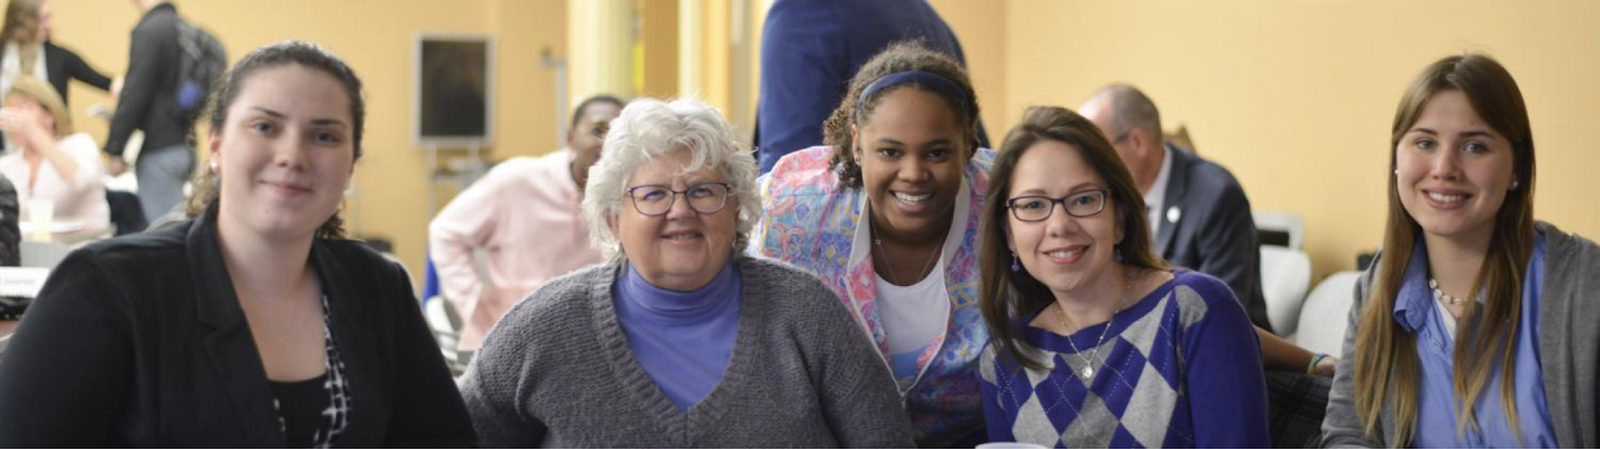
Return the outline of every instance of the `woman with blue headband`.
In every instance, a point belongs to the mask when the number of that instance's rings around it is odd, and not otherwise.
[[[971,446],[984,438],[977,375],[972,367],[989,339],[977,302],[979,280],[975,239],[993,151],[976,145],[977,102],[968,76],[957,63],[914,42],[894,44],[864,64],[852,80],[847,96],[824,124],[826,144],[785,155],[763,181],[761,189],[765,212],[752,240],[754,252],[795,264],[815,273],[838,294],[882,354],[903,396],[921,446]]]

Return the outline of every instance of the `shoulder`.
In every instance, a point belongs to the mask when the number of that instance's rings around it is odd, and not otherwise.
[[[57,145],[63,149],[68,151],[77,156],[81,156],[86,150],[89,155],[98,156],[99,148],[93,137],[86,133],[75,133],[62,138],[58,141]]]
[[[505,182],[516,179],[524,179],[548,169],[552,165],[554,160],[559,158],[564,161],[566,153],[561,150],[554,153],[538,157],[520,156],[507,159],[495,165],[484,176],[483,181],[498,182]]]
[[[1546,238],[1544,261],[1546,291],[1577,293],[1581,295],[1587,295],[1600,288],[1600,281],[1595,277],[1600,274],[1600,245],[1585,237],[1564,231],[1552,224],[1540,221],[1536,223],[1536,230]]]
[[[802,323],[815,323],[817,317],[824,318],[823,322],[836,320],[849,321],[848,314],[838,296],[813,273],[790,263],[774,259],[753,257],[741,255],[738,260],[742,282],[747,290],[753,288],[761,294],[745,296],[763,302],[779,322]]]
[[[110,268],[135,268],[148,269],[153,264],[181,263],[185,255],[188,232],[193,222],[191,221],[180,225],[93,242],[71,253],[69,260],[74,256],[92,261],[98,265]]]
[[[490,337],[504,333],[516,336],[511,339],[525,342],[531,339],[547,340],[561,335],[555,332],[543,332],[572,322],[576,318],[582,318],[589,307],[589,299],[599,291],[607,291],[614,280],[619,264],[614,261],[584,268],[549,281],[528,294],[514,306],[497,322]]]
[[[1220,279],[1209,274],[1191,270],[1173,270],[1173,278],[1168,282],[1172,289],[1172,294],[1178,301],[1180,307],[1186,307],[1203,306],[1207,309],[1220,305],[1237,305],[1238,302],[1232,289]]]
[[[407,277],[407,269],[397,261],[387,257],[360,241],[345,239],[317,239],[318,243],[326,248],[342,266],[349,270],[355,270],[369,276],[374,276],[378,277],[389,276]]]
[[[1188,195],[1193,196],[1199,194],[1217,200],[1237,200],[1245,197],[1243,189],[1235,176],[1226,168],[1214,162],[1199,156],[1185,149],[1177,149],[1174,155],[1174,169],[1179,169],[1178,160],[1186,159],[1187,181]]]
[[[837,184],[838,180],[837,176],[830,167],[830,162],[837,148],[830,146],[815,146],[787,154],[780,159],[769,173],[769,185],[774,187],[785,186],[816,185],[832,186]]]

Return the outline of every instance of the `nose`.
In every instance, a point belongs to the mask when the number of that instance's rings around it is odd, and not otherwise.
[[[281,137],[273,144],[273,164],[280,167],[296,170],[304,169],[306,164],[307,157],[306,152],[306,146],[300,139]],[[287,135],[294,135],[290,133],[284,133]]]
[[[1047,235],[1053,237],[1061,237],[1077,233],[1081,228],[1076,218],[1066,212],[1066,204],[1059,202],[1051,204],[1051,212],[1045,221]]]
[[[681,220],[690,218],[698,215],[692,208],[689,203],[689,199],[687,191],[682,193],[672,193],[672,201],[665,217],[670,220]]]
[[[1434,179],[1441,180],[1453,181],[1458,179],[1460,175],[1460,169],[1459,152],[1451,150],[1436,151],[1431,161],[1430,171],[1429,176]]]

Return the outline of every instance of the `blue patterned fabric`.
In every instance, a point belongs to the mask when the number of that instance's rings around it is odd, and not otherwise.
[[[1027,370],[993,344],[984,353],[980,363],[983,401],[991,441],[1016,441],[1054,447],[1261,447],[1269,446],[1266,395],[1259,346],[1249,319],[1226,285],[1214,277],[1193,271],[1177,271],[1173,279],[1105,323],[1087,327],[1068,337],[1027,325],[1037,316],[1037,312],[1018,322],[1026,354],[1046,365],[1047,371]],[[1084,379],[1080,374],[1086,366],[1094,369],[1094,376]]]

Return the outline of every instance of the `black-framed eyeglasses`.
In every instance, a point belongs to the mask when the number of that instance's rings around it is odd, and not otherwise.
[[[663,185],[644,185],[629,187],[627,191],[637,211],[645,216],[660,216],[669,213],[677,196],[681,194],[685,197],[691,210],[701,214],[712,214],[724,209],[732,186],[723,182],[708,182],[692,185],[680,192]]]
[[[1055,208],[1055,204],[1061,204],[1062,208],[1071,216],[1083,218],[1095,215],[1104,210],[1109,190],[1102,189],[1078,192],[1062,198],[1052,198],[1034,195],[1017,197],[1007,200],[1006,205],[1016,219],[1026,222],[1036,222],[1048,219]]]

